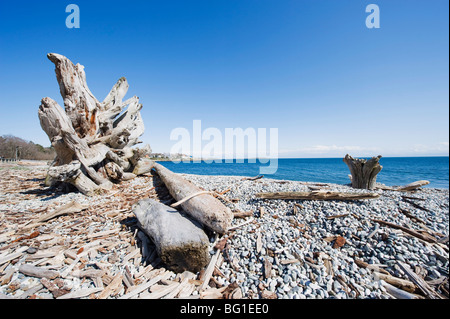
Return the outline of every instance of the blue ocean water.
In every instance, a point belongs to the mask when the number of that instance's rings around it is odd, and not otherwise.
[[[381,157],[380,164],[384,167],[377,176],[377,182],[390,186],[403,185],[420,180],[427,180],[431,183],[425,187],[442,188],[449,189],[449,157]],[[342,158],[302,158],[296,159],[278,159],[278,169],[275,174],[265,175],[266,178],[311,182],[345,184],[350,182],[348,176],[349,170]],[[239,163],[235,159],[233,163],[226,163],[223,161],[219,163],[192,162],[184,163],[186,162],[176,163],[163,161],[159,163],[171,170],[178,173],[205,175],[246,176],[255,176],[260,175],[259,167],[264,166],[268,166],[270,164],[262,164],[258,161],[254,164],[245,159],[243,163]]]

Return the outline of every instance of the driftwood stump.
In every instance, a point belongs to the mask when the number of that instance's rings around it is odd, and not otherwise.
[[[379,159],[383,156],[379,155],[368,160],[364,159],[356,159],[351,156],[347,154],[343,160],[349,168],[351,175],[352,188],[365,189],[374,189],[375,187],[377,174],[381,171],[382,167],[379,163]]]
[[[48,136],[57,154],[55,159],[49,170],[46,182],[47,186],[59,182],[64,182],[72,184],[84,194],[91,195],[104,189],[110,189],[113,182],[134,177],[131,173],[144,156],[152,151],[149,146],[140,150],[130,148],[141,142],[137,139],[144,133],[144,125],[140,113],[142,106],[139,102],[139,98],[135,96],[125,101],[123,99],[129,87],[127,81],[124,77],[120,78],[106,97],[102,102],[98,101],[91,92],[88,87],[83,66],[79,64],[75,65],[67,58],[58,54],[50,53],[47,58],[54,63],[56,75],[60,88],[60,92],[64,101],[64,110],[56,102],[48,97],[42,99],[38,114],[41,126]],[[146,171],[139,170],[140,175]]]

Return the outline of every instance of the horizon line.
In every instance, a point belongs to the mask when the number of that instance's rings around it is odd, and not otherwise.
[[[277,159],[342,159],[345,157],[263,157],[241,158],[210,158],[192,157],[192,155],[189,161],[200,160],[255,160],[262,159],[266,160]],[[450,157],[449,155],[421,155],[419,156],[382,156],[382,158],[417,158],[438,157]],[[358,158],[370,158],[373,156],[355,156]],[[182,159],[181,162],[183,161]]]

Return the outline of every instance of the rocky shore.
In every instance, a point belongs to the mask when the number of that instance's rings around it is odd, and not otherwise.
[[[382,298],[448,298],[449,235],[449,189],[424,188],[414,192],[376,190],[381,196],[375,199],[353,201],[275,200],[257,199],[254,194],[262,192],[326,190],[332,191],[361,192],[346,185],[323,184],[265,179],[249,180],[242,177],[182,175],[204,190],[218,192],[224,203],[236,213],[232,229],[221,237],[209,231],[212,264],[198,273],[185,272],[177,274],[165,268],[148,237],[139,228],[131,207],[140,199],[150,197],[167,204],[175,202],[157,176],[149,174],[115,185],[108,194],[87,197],[75,191],[69,192],[64,187],[48,188],[43,185],[47,165],[9,165],[0,166],[0,298],[61,298],[248,298],[253,299]],[[72,202],[79,204],[79,209],[47,220],[43,217]]]

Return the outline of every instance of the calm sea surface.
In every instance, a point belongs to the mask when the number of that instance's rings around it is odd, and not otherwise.
[[[449,188],[449,157],[384,157],[379,160],[383,168],[377,176],[377,181],[390,186],[399,185],[403,185],[420,180],[427,180],[431,183],[426,187],[441,188]],[[347,184],[350,182],[348,177],[349,171],[347,165],[343,162],[342,158],[321,158],[313,159],[309,158],[291,159],[279,159],[277,173],[270,175],[265,175],[266,178],[312,182]],[[268,164],[262,164],[258,162],[252,163],[247,160],[243,163],[238,163],[235,159],[234,163],[226,163],[223,161],[220,163],[207,163],[203,162],[199,163],[192,162],[188,163],[158,162],[171,170],[178,173],[205,175],[220,175],[255,176],[260,174],[259,170],[260,166],[268,166]]]

